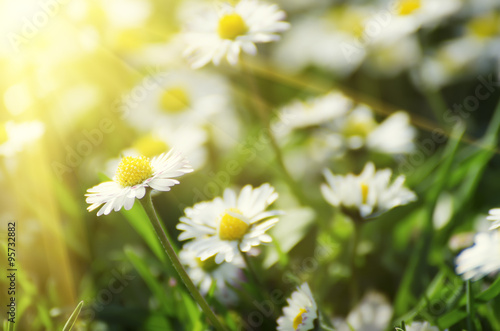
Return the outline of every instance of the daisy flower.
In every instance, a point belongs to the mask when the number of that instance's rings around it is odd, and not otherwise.
[[[433,326],[428,322],[413,322],[413,323],[406,325],[406,331],[440,331],[438,327],[434,326]]]
[[[290,298],[287,298],[288,306],[283,308],[283,316],[279,317],[277,321],[278,324],[277,331],[305,331],[315,329],[315,322],[318,316],[317,306],[307,283],[304,283],[293,292]]]
[[[410,116],[405,111],[399,111],[392,114],[380,123],[376,122],[373,112],[370,107],[362,104],[354,109],[346,116],[332,124],[334,130],[340,132],[345,140],[346,147],[350,149],[358,149],[364,146],[370,150],[386,154],[397,154],[410,153],[414,148],[414,140],[416,136],[416,129],[410,125]]]
[[[144,79],[139,85],[132,89],[127,98],[121,105],[124,116],[131,126],[139,130],[149,132],[152,128],[176,130],[189,124],[190,126],[206,124],[214,114],[229,107],[229,88],[225,79],[221,76],[205,72],[178,69],[159,73]]]
[[[390,323],[393,312],[393,309],[387,298],[383,295],[377,292],[369,292],[364,297],[360,303],[349,313],[346,319],[339,319],[333,322],[337,331],[349,331],[353,330],[360,331],[383,331],[387,329]]]
[[[268,243],[272,241],[271,237],[265,232],[271,228],[278,222],[278,218],[273,217],[283,213],[275,210],[266,211],[267,207],[277,199],[278,195],[273,187],[266,183],[255,189],[250,185],[245,186],[238,195],[232,189],[226,189],[222,197],[218,197],[211,201],[200,202],[189,208],[185,208],[185,216],[180,219],[177,229],[183,231],[179,236],[180,241],[192,239],[191,248],[197,252],[197,257],[204,261],[215,255],[215,261],[218,265],[224,261],[230,262],[242,252],[248,252],[253,246],[257,246],[262,243]]]
[[[491,231],[487,232],[480,232],[475,235],[474,241],[474,245],[462,251],[456,258],[456,272],[461,275],[466,280],[472,279],[476,280],[493,273],[500,271],[500,235],[498,231]]]
[[[345,213],[354,217],[354,219],[365,219],[377,216],[400,205],[404,205],[416,200],[416,196],[414,192],[404,187],[405,176],[401,175],[391,182],[392,173],[391,169],[376,170],[374,164],[370,162],[366,164],[360,175],[348,174],[344,176],[338,175],[334,175],[328,168],[323,171],[328,184],[322,184],[321,189],[323,196],[331,205],[341,208]]]
[[[295,129],[299,129],[319,125],[343,116],[352,108],[353,102],[352,100],[340,92],[331,92],[323,96],[309,99],[305,101],[297,100],[279,110],[278,119],[273,125],[273,131],[277,136],[282,137],[286,135],[291,131]]]
[[[381,0],[380,5],[383,9],[388,11],[391,15],[388,26],[383,26],[379,33],[372,37],[374,43],[392,43],[415,32],[423,27],[432,27],[438,24],[445,18],[451,15],[460,9],[461,5],[461,1],[457,0],[443,0],[439,1],[431,0]],[[368,25],[365,27],[368,29]]]
[[[211,62],[218,66],[224,56],[231,65],[237,65],[241,50],[254,56],[257,52],[256,43],[266,43],[279,40],[277,33],[287,30],[290,25],[283,21],[287,15],[277,5],[264,3],[256,0],[242,0],[233,6],[227,3],[222,4],[217,8],[205,12],[198,17],[193,18],[185,33],[187,48],[184,53],[193,68],[199,68]]]
[[[142,199],[145,195],[148,188],[159,191],[170,191],[171,187],[180,183],[175,178],[193,171],[187,160],[179,153],[171,149],[168,153],[164,153],[156,157],[151,160],[144,156],[133,157],[129,156],[123,158],[118,166],[112,181],[102,183],[88,190],[86,201],[91,205],[87,208],[89,212],[105,204],[98,212],[96,216],[107,215],[113,210],[118,212],[123,206],[127,211],[132,208],[136,199]]]
[[[240,256],[236,256],[232,263],[228,263],[216,264],[214,256],[204,261],[196,256],[196,251],[192,249],[190,243],[184,245],[182,249],[179,253],[179,258],[181,262],[186,268],[187,272],[195,285],[199,288],[202,295],[206,295],[215,281],[216,285],[215,295],[220,302],[227,304],[233,303],[237,301],[238,297],[225,283],[235,285],[242,281],[244,277],[242,271],[244,264],[243,260]]]
[[[45,131],[45,127],[42,122],[36,121],[17,123],[13,121],[9,121],[2,125],[0,123],[0,156],[9,157],[23,150],[27,146],[41,137]]]
[[[365,21],[370,16],[374,9],[369,6],[361,6],[350,3],[346,5],[336,5],[330,10],[323,10],[316,14],[309,13],[298,18],[293,24],[293,29],[285,33],[281,42],[277,44],[272,55],[273,62],[278,68],[294,74],[313,66],[320,68],[341,77],[347,76],[357,69],[366,56],[366,52],[357,40],[363,34]]]
[[[487,220],[492,221],[493,221],[493,223],[489,229],[490,230],[492,230],[500,228],[500,208],[495,208],[490,210],[489,211],[489,215],[487,216]]]

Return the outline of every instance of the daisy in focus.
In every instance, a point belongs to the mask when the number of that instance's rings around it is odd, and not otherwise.
[[[291,26],[285,20],[286,14],[276,5],[253,0],[242,0],[235,5],[225,3],[192,19],[185,32],[185,39],[187,47],[184,53],[193,68],[199,68],[211,62],[218,66],[224,57],[233,66],[238,63],[241,51],[254,56],[257,52],[256,43],[267,43],[281,39],[277,33],[285,31]]]
[[[372,218],[380,215],[398,206],[407,204],[417,199],[415,193],[404,186],[405,176],[401,175],[391,181],[392,173],[391,169],[376,170],[374,164],[370,162],[366,164],[360,175],[348,174],[344,176],[340,175],[335,175],[328,169],[324,169],[324,175],[327,181],[327,184],[322,184],[321,189],[323,196],[330,204],[341,209],[346,214],[353,217],[355,220]]]
[[[456,258],[456,272],[466,280],[472,279],[475,280],[482,278],[492,273],[497,273],[500,269],[500,235],[498,231],[490,231],[488,232],[480,232],[475,235],[474,241],[474,245],[462,251]]]
[[[215,296],[221,303],[228,304],[235,303],[238,299],[237,294],[228,287],[227,284],[236,285],[244,279],[242,269],[244,265],[242,258],[238,256],[230,263],[216,264],[214,256],[204,261],[196,256],[196,251],[190,248],[190,244],[188,242],[179,253],[179,258],[181,262],[186,268],[186,270],[195,285],[199,288],[202,295],[206,295],[214,282],[216,283]]]
[[[283,308],[283,316],[279,317],[277,321],[278,324],[277,331],[305,331],[314,329],[318,315],[317,306],[307,283],[304,283],[293,292],[290,298],[287,298],[288,306]]]
[[[107,215],[113,210],[118,212],[123,206],[127,211],[132,208],[136,199],[142,199],[145,195],[148,188],[159,191],[170,191],[171,187],[180,183],[176,178],[193,171],[187,160],[178,152],[171,150],[170,151],[150,159],[144,156],[133,157],[129,156],[123,158],[118,166],[112,181],[102,183],[87,190],[86,198],[86,202],[90,204],[87,211],[92,211],[103,205],[98,212],[96,216]]]
[[[185,208],[185,216],[180,219],[177,229],[183,231],[179,236],[180,241],[191,239],[190,248],[196,251],[196,256],[204,261],[215,255],[215,261],[218,265],[224,261],[231,262],[240,255],[240,252],[248,252],[252,247],[271,242],[271,237],[265,232],[273,227],[278,221],[277,215],[283,214],[277,210],[265,211],[277,199],[278,195],[273,187],[266,183],[257,188],[248,185],[244,187],[239,194],[229,188],[225,190],[222,197],[218,197],[211,201],[200,202],[189,208]]]

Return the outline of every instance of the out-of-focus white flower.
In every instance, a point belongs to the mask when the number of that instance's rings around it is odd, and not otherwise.
[[[492,62],[491,60],[496,58],[500,52],[500,14],[493,11],[472,18],[466,25],[463,36],[445,42],[424,59],[419,67],[413,74],[413,78],[417,84],[433,90],[438,89],[447,84],[451,81],[466,75],[477,75],[477,72],[487,72],[492,69],[487,65]]]
[[[492,230],[494,230],[500,228],[500,208],[489,209],[489,215],[487,216],[487,220],[492,221],[493,221],[493,223],[489,229]]]
[[[190,243],[190,247],[197,252],[197,256],[203,261],[215,255],[215,262],[219,264],[224,261],[230,262],[242,252],[248,252],[252,247],[271,242],[272,238],[265,232],[276,224],[279,220],[276,216],[283,212],[275,210],[266,211],[267,207],[271,205],[278,196],[273,187],[266,183],[257,188],[248,185],[244,187],[238,195],[232,189],[226,189],[222,197],[218,197],[211,201],[202,202],[185,209],[185,216],[181,217],[177,229],[183,231],[179,236],[180,241],[193,239]]]
[[[392,182],[392,169],[385,169],[376,171],[374,164],[370,162],[365,167],[360,175],[348,174],[344,176],[338,175],[333,175],[330,170],[325,169],[324,174],[328,184],[321,184],[321,190],[324,197],[331,205],[341,208],[343,211],[358,218],[369,218],[377,216],[400,205],[404,205],[416,200],[416,196],[414,192],[404,187],[405,176],[400,175]]]
[[[199,68],[211,62],[218,66],[224,57],[232,65],[237,65],[241,51],[253,55],[257,53],[256,43],[266,43],[276,41],[280,38],[277,33],[287,30],[290,25],[284,21],[286,14],[276,4],[269,4],[255,0],[241,0],[234,6],[227,3],[222,4],[216,8],[206,11],[202,15],[191,18],[184,34],[187,46],[185,53],[193,68]]]
[[[349,331],[353,330],[360,331],[381,331],[386,330],[391,320],[393,309],[386,297],[379,293],[375,292],[369,292],[364,297],[360,303],[349,313],[346,320],[341,319],[335,322],[335,329],[338,331]]]
[[[413,323],[406,325],[406,330],[409,331],[440,331],[438,327],[434,326],[433,326],[428,322],[413,322]]]
[[[358,39],[362,36],[364,22],[369,16],[371,11],[369,7],[364,7],[350,4],[345,6],[338,6],[322,15],[307,15],[293,22],[293,29],[284,34],[282,42],[276,45],[273,57],[274,64],[283,70],[293,73],[297,73],[312,65],[328,71],[340,76],[345,76],[353,72],[365,58],[366,52],[359,44]]]
[[[13,121],[9,121],[2,125],[0,123],[0,156],[10,157],[23,150],[30,144],[39,139],[45,133],[45,127],[43,123],[39,121],[22,122],[18,123]]]
[[[466,280],[470,279],[477,280],[489,274],[500,272],[500,236],[498,231],[491,231],[487,232],[481,232],[477,233],[474,239],[474,245],[462,251],[456,258],[456,272],[461,275]]]
[[[225,263],[219,264],[215,263],[214,257],[208,259],[203,261],[196,256],[196,251],[191,249],[189,243],[184,245],[182,249],[179,253],[179,258],[182,264],[186,266],[186,270],[195,285],[200,288],[200,294],[207,295],[214,281],[216,284],[215,295],[218,300],[225,304],[230,304],[238,301],[238,296],[228,287],[226,283],[230,284],[234,286],[243,280],[243,276],[242,269],[244,266],[243,260],[240,256],[236,256],[232,263]]]
[[[281,108],[278,114],[278,120],[273,124],[272,128],[275,135],[279,137],[285,136],[295,129],[305,128],[322,124],[331,121],[344,115],[352,108],[353,101],[340,92],[331,92],[323,96],[310,99],[306,101],[295,101],[288,105]]]
[[[375,119],[372,111],[367,105],[359,105],[340,121],[333,122],[334,130],[341,132],[346,142],[346,146],[351,149],[358,149],[364,146],[369,149],[377,152],[389,154],[397,154],[410,153],[414,148],[414,141],[416,134],[416,130],[410,124],[410,119],[407,113],[402,111],[395,112],[385,119],[382,123],[378,124]]]
[[[432,27],[441,22],[442,19],[458,11],[461,7],[461,0],[443,0],[439,1],[431,0],[400,0],[396,1],[390,0],[381,0],[379,6],[390,15],[386,23],[381,26],[378,33],[371,33],[370,43],[383,43],[394,44],[394,42],[415,32],[422,27]]]
[[[204,72],[179,69],[161,73],[145,79],[129,93],[128,97],[122,105],[124,116],[133,127],[148,132],[152,129],[170,130],[188,126],[203,125],[207,123],[213,115],[230,107],[228,86],[226,80],[219,76]]]
[[[304,283],[293,292],[290,298],[287,298],[288,306],[283,308],[283,315],[277,319],[278,326],[277,331],[303,331],[312,330],[314,327],[314,322],[318,317],[317,306],[309,287],[307,283]]]
[[[148,188],[159,191],[170,191],[171,187],[180,183],[176,178],[193,171],[186,159],[178,152],[171,150],[150,160],[146,156],[132,157],[124,157],[118,166],[116,173],[112,181],[102,183],[87,190],[86,201],[90,205],[87,209],[91,211],[103,205],[98,212],[96,216],[107,215],[113,210],[118,212],[123,206],[127,211],[132,208],[136,199],[142,199],[145,195]]]

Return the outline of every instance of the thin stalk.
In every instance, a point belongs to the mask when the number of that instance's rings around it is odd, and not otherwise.
[[[262,280],[259,276],[254,267],[248,255],[240,250],[240,254],[241,254],[244,260],[246,266],[248,270],[254,284],[258,286],[261,290],[266,288],[265,287],[264,283]],[[265,291],[260,291],[261,298],[267,300],[272,303],[273,301],[268,292],[264,290]],[[273,313],[277,318],[277,314],[279,312],[273,309]]]
[[[243,258],[250,275],[251,275],[255,284],[262,287],[263,286],[261,278],[258,275],[255,270],[255,269],[248,256],[244,251],[243,253],[240,249],[240,252]]]
[[[467,309],[466,307],[467,313],[467,326],[469,331],[474,331],[474,322],[473,324],[474,318],[474,297],[472,287],[471,280],[467,280],[466,285]]]
[[[148,216],[149,219],[155,230],[157,235],[165,250],[168,256],[179,276],[187,288],[191,295],[199,305],[210,321],[215,328],[220,331],[225,331],[227,330],[218,319],[204,298],[200,293],[188,275],[181,263],[168,239],[168,238],[159,221],[154,208],[151,196],[151,190],[148,190],[145,197],[143,199],[139,200]]]
[[[349,259],[351,275],[351,287],[350,285],[351,305],[353,308],[356,303],[358,298],[358,275],[356,263],[356,256],[359,244],[360,234],[360,230],[361,226],[359,221],[353,220],[353,224],[354,228],[353,233],[353,237],[351,241],[351,249]]]

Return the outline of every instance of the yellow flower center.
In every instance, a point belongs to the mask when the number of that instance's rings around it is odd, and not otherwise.
[[[8,140],[8,136],[7,131],[5,125],[6,124],[0,124],[0,144],[6,143],[5,142]]]
[[[213,256],[203,261],[199,258],[197,258],[197,262],[200,268],[202,268],[204,271],[209,273],[212,272],[218,268],[219,266],[215,261],[215,256]]]
[[[235,214],[241,215],[241,211],[235,208],[229,208],[224,214],[221,218],[219,229],[219,236],[221,240],[240,240],[246,233],[249,227],[247,223],[237,217],[233,216]],[[228,213],[232,213],[232,215]]]
[[[467,27],[470,31],[470,32],[478,37],[482,38],[486,38],[493,37],[500,33],[500,15],[496,15],[492,13],[490,14],[472,19],[467,25]]]
[[[301,324],[302,324],[303,320],[303,314],[307,312],[307,310],[301,308],[297,316],[294,318],[293,323],[293,327],[296,331]]]
[[[168,145],[163,141],[159,139],[152,135],[146,135],[136,140],[132,146],[133,150],[134,149],[140,154],[150,158],[165,152],[168,150]]]
[[[173,87],[166,90],[161,94],[160,99],[160,106],[163,111],[169,113],[178,113],[183,111],[190,107],[190,101],[189,96],[185,88],[181,87]]]
[[[366,203],[368,197],[369,187],[368,185],[363,182],[362,181],[361,185],[362,202],[365,203]]]
[[[358,38],[362,36],[364,32],[364,28],[365,16],[361,12],[354,10],[348,6],[343,6],[336,8],[331,12],[328,15],[329,20],[335,24],[336,29],[350,34]]]
[[[150,162],[148,158],[144,156],[134,157],[127,156],[122,159],[115,174],[116,180],[122,187],[133,186],[141,183],[145,180],[153,175],[153,170]]]
[[[398,7],[399,15],[403,16],[408,15],[409,15],[421,7],[421,0],[401,0]]]
[[[248,31],[248,27],[243,19],[240,15],[236,13],[228,14],[221,17],[219,21],[217,31],[219,35],[222,39],[229,39],[233,40],[237,37],[244,34]]]
[[[371,118],[358,118],[355,116],[351,116],[347,121],[344,127],[343,132],[345,136],[350,137],[356,136],[367,137],[374,128],[376,127],[377,123]]]

